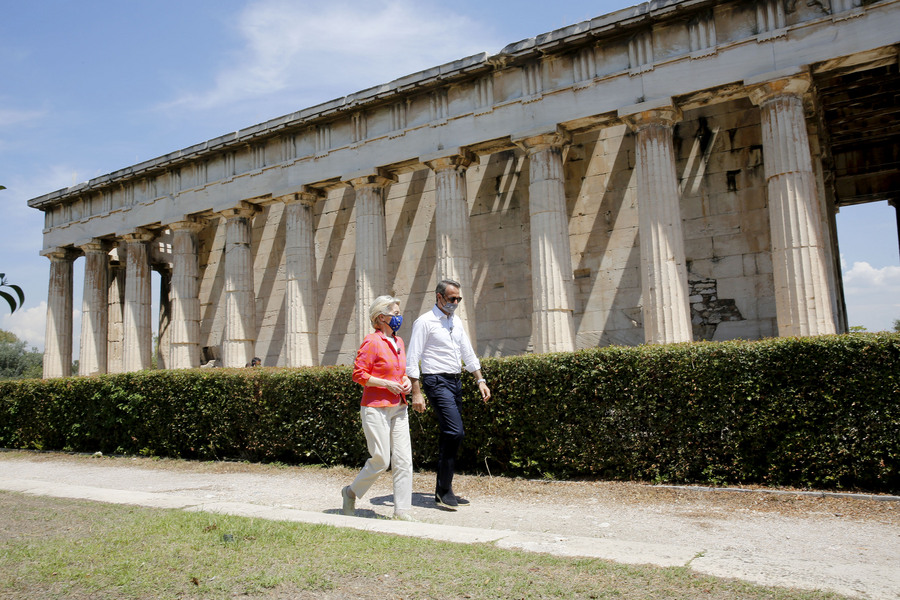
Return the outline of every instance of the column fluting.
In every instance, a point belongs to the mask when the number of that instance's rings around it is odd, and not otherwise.
[[[673,138],[673,127],[681,116],[679,108],[673,106],[652,107],[623,117],[635,133],[637,196],[641,258],[642,310],[645,341],[652,344],[687,342],[693,339],[690,312],[686,264],[678,182],[676,174]]]
[[[225,327],[222,356],[224,367],[242,367],[248,364],[254,356],[256,340],[256,304],[253,275],[253,259],[251,245],[251,219],[258,208],[248,203],[243,203],[239,206],[220,213],[225,220]]]
[[[98,239],[80,246],[85,256],[82,305],[82,314],[80,343],[79,376],[107,373],[108,329],[109,256],[107,244]]]
[[[392,175],[379,169],[373,173],[352,177],[347,180],[355,191],[356,233],[355,267],[357,320],[357,334],[359,344],[372,328],[368,316],[368,310],[375,298],[381,295],[392,293],[387,287],[387,249],[384,206],[384,188],[396,180]]]
[[[435,200],[436,260],[437,281],[448,279],[460,282],[461,293],[466,299],[459,307],[457,311],[473,346],[477,350],[477,328],[474,319],[474,291],[472,285],[472,263],[466,173],[468,166],[477,158],[467,151],[459,151],[449,155],[437,157],[428,157],[420,159],[435,173]]]
[[[750,90],[750,99],[760,107],[764,165],[767,184],[776,308],[779,336],[809,336],[835,333],[836,327],[826,268],[825,237],[822,232],[821,203],[818,197],[803,106],[803,95],[810,85],[807,77],[793,77],[758,84]]]
[[[72,319],[73,295],[73,267],[74,255],[70,249],[58,248],[41,253],[50,260],[45,347],[43,358],[43,378],[66,377],[71,375],[73,327]]]
[[[285,203],[286,232],[285,237],[285,307],[286,318],[285,345],[285,365],[290,367],[313,366],[319,364],[318,331],[318,309],[317,280],[313,215],[315,203],[322,193],[310,188],[282,198]]]
[[[201,362],[200,331],[201,317],[199,295],[199,234],[206,222],[195,219],[188,219],[168,225],[173,234],[171,290],[170,355],[169,368],[179,369],[200,367]]]
[[[125,301],[123,317],[123,372],[132,372],[150,368],[152,364],[153,335],[151,317],[152,306],[151,297],[151,273],[147,243],[155,237],[153,233],[143,230],[137,230],[122,236],[127,247],[126,254]]]
[[[532,340],[535,353],[574,351],[575,346],[574,325],[574,296],[572,267],[565,193],[565,178],[563,164],[563,149],[570,141],[568,133],[558,128],[552,131],[520,138],[513,140],[525,150],[529,159],[529,209],[531,240],[531,264],[533,300],[533,327]]]

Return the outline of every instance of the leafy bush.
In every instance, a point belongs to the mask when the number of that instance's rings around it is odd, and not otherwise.
[[[495,398],[482,404],[472,377],[464,377],[464,415],[467,431],[458,467],[471,471],[544,478],[592,478],[723,484],[737,483],[898,492],[900,482],[900,334],[853,334],[812,338],[782,338],[752,342],[700,343],[664,346],[611,347],[559,354],[519,356],[481,361]],[[235,369],[156,371],[101,376],[0,382],[0,446],[8,447],[174,456],[204,459],[237,459],[360,466],[368,455],[357,412],[361,389],[351,381],[350,367],[296,369]],[[410,413],[416,465],[431,466],[437,457],[437,428],[431,409],[424,414]]]

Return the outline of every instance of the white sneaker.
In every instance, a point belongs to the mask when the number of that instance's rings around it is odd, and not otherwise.
[[[409,512],[405,511],[398,511],[393,514],[393,520],[399,520],[409,522],[420,522],[412,516]]]
[[[345,486],[341,491],[343,503],[342,504],[342,511],[345,516],[355,516],[355,503],[356,499],[349,486]]]

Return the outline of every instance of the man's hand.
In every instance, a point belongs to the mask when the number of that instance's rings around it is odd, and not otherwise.
[[[425,403],[424,396],[420,390],[414,389],[412,393],[412,406],[413,410],[420,413],[424,412],[425,408]]]
[[[483,402],[487,402],[491,398],[491,394],[490,390],[486,384],[486,383],[482,381],[478,385],[479,390],[481,394]]]

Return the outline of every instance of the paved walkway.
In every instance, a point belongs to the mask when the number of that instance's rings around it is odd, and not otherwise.
[[[392,513],[390,479],[384,475],[366,497],[357,503],[357,517],[340,515],[340,489],[355,473],[344,469],[277,468],[268,466],[80,457],[13,452],[0,454],[0,490],[161,508],[211,512],[329,525],[463,543],[490,542],[500,547],[570,556],[596,557],[623,563],[689,567],[699,572],[778,586],[830,590],[861,598],[900,600],[900,501],[896,498],[854,498],[760,492],[734,493],[616,483],[549,483],[478,477],[458,477],[456,490],[471,499],[473,505],[452,513],[439,509],[427,491],[433,486],[433,475],[416,473],[414,484],[414,524],[385,519]]]

